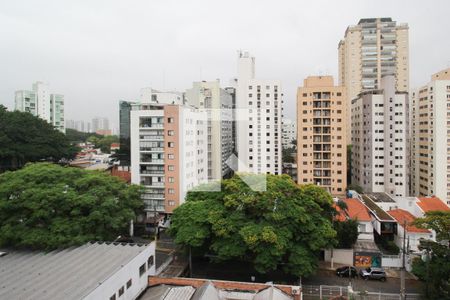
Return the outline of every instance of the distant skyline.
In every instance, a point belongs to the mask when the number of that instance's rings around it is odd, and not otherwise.
[[[65,94],[65,119],[90,121],[95,115],[110,118],[113,127],[118,127],[118,100],[137,100],[142,87],[151,87],[156,89],[184,91],[192,86],[193,81],[221,79],[222,88],[227,86],[230,79],[237,76],[237,49],[249,50],[256,58],[256,73],[258,78],[282,80],[283,86],[286,118],[295,119],[295,98],[297,89],[308,75],[332,75],[337,84],[337,49],[339,40],[343,38],[347,26],[357,24],[360,18],[390,17],[399,23],[409,23],[410,57],[410,88],[418,87],[429,81],[431,74],[450,66],[450,41],[447,37],[450,20],[447,15],[450,8],[450,2],[443,0],[429,2],[417,1],[313,1],[304,3],[297,1],[219,1],[137,1],[129,2],[104,0],[84,2],[38,1],[3,1],[0,11],[0,36],[2,43],[0,50],[0,103],[14,109],[14,91],[28,88],[35,81],[49,82],[52,92]]]

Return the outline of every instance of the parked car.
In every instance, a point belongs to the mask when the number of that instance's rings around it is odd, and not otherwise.
[[[358,276],[358,273],[356,268],[352,266],[344,266],[336,269],[336,275],[340,277],[347,277],[351,276],[353,278]]]
[[[381,281],[386,281],[386,274],[384,270],[385,269],[373,267],[368,267],[370,268],[362,269],[360,271],[360,276],[364,279],[366,280],[371,279],[377,279]]]

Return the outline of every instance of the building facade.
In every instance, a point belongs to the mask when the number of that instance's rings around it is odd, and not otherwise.
[[[277,175],[282,173],[282,149],[281,140],[282,132],[281,128],[282,108],[282,93],[280,81],[255,79],[255,58],[248,53],[240,51],[238,55],[238,76],[236,94],[236,121],[238,164],[238,171],[259,174],[264,174],[268,173]]]
[[[234,145],[232,126],[233,119],[232,110],[232,95],[220,88],[220,81],[213,81],[209,82],[203,81],[201,82],[194,82],[192,88],[187,90],[185,94],[185,102],[189,105],[201,109],[207,110],[208,116],[208,179],[213,180],[218,180],[230,176],[231,168],[226,162],[233,153]]]
[[[92,132],[102,131],[106,131],[110,130],[109,119],[107,118],[100,117],[96,117],[92,119]]]
[[[169,214],[177,207],[183,203],[187,192],[202,183],[207,182],[207,120],[206,113],[186,106],[167,104],[135,104],[132,109],[130,115],[131,172],[131,182],[145,186],[145,192],[143,196],[146,211],[148,215],[154,212]]]
[[[344,87],[334,86],[333,76],[310,76],[304,80],[304,86],[299,88],[297,94],[297,162],[298,184],[305,184],[312,183],[324,187],[333,195],[340,195],[345,193],[346,185],[346,110]]]
[[[409,196],[409,121],[408,92],[396,92],[396,81],[393,75],[382,77],[380,89],[363,92],[357,98],[352,100],[351,118],[352,166],[352,183],[361,186],[365,192],[384,192],[393,196]]]
[[[358,24],[347,28],[344,39],[340,41],[338,46],[339,72],[339,85],[345,86],[347,97],[347,115],[348,125],[350,121],[351,100],[357,97],[359,93],[374,89],[380,89],[381,79],[383,75],[395,75],[395,87],[398,92],[409,92],[409,28],[407,24],[398,24],[390,18],[371,18],[369,19],[361,19]],[[348,127],[347,135],[350,139],[350,127]]]
[[[65,133],[64,104],[64,96],[60,94],[50,94],[50,92],[48,84],[41,82],[35,82],[32,87],[32,90],[20,90],[15,92],[15,109],[24,112],[29,112],[35,116],[37,116],[51,124],[58,130]]]
[[[450,68],[432,75],[431,80],[428,84],[412,92],[411,115],[411,129],[412,133],[411,148],[411,193],[415,196],[429,196],[436,195],[450,205],[450,151],[448,145],[450,141]]]
[[[294,145],[292,143],[297,137],[297,129],[296,122],[289,119],[283,119],[282,126],[282,144],[283,148],[292,148]]]

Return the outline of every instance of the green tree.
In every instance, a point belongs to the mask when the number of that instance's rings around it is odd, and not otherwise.
[[[283,163],[293,163],[295,162],[294,155],[296,154],[296,150],[293,148],[283,148],[282,151],[282,159]]]
[[[52,125],[45,121],[26,112],[12,111],[14,112],[7,111],[5,107],[0,105],[0,171],[18,169],[28,162],[34,162],[44,160],[58,161],[62,158],[72,158],[77,151],[76,147],[72,146],[64,134],[55,129]]]
[[[417,227],[421,228],[430,229],[436,231],[436,237],[438,241],[450,241],[450,211],[431,211],[427,212],[423,218],[417,218],[414,223]]]
[[[424,259],[418,258],[414,259],[412,265],[412,272],[421,280],[426,282],[423,293],[424,299],[450,299],[450,251],[449,246],[430,241],[421,241],[419,248],[428,250],[430,254],[430,259],[428,262],[425,254]]]
[[[350,248],[353,246],[357,239],[359,234],[358,231],[358,221],[353,219],[349,219],[345,221],[335,221],[334,224],[334,228],[337,234],[336,238],[339,244],[335,247],[337,248]]]
[[[75,143],[86,142],[89,137],[93,136],[99,139],[99,138],[103,137],[102,136],[95,133],[85,132],[81,132],[74,129],[71,129],[67,128],[66,131],[66,136],[68,140]]]
[[[436,231],[436,238],[438,242],[428,241],[421,241],[419,248],[425,251],[429,254],[429,259],[415,259],[413,262],[413,273],[422,280],[426,281],[424,293],[425,299],[450,299],[450,243],[450,211],[432,211],[426,213],[423,218],[418,218],[414,221],[414,225],[420,228],[430,229]]]
[[[186,247],[192,247],[197,253],[212,254],[218,261],[235,260],[250,261],[258,272],[264,273],[281,267],[285,272],[298,276],[304,276],[312,273],[316,269],[318,261],[318,252],[334,243],[336,234],[331,225],[332,198],[325,190],[313,185],[298,186],[288,175],[277,176],[273,175],[267,175],[267,191],[263,192],[252,191],[238,176],[222,181],[221,192],[204,192],[196,191],[188,193],[186,202],[175,210],[172,219],[170,232],[175,238],[175,242]]]
[[[0,246],[24,247],[38,249],[51,249],[81,244],[91,240],[102,240],[109,241],[113,240],[119,235],[127,232],[127,227],[130,220],[135,218],[136,213],[140,211],[143,205],[141,198],[141,187],[127,184],[118,178],[96,171],[89,171],[47,163],[35,163],[13,172],[9,171],[0,175]]]

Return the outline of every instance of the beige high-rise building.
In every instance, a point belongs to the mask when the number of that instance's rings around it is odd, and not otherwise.
[[[341,195],[345,193],[346,185],[346,108],[346,100],[344,88],[340,86],[334,86],[333,76],[309,76],[304,81],[304,86],[299,88],[297,94],[297,148],[298,184],[304,184],[311,183],[322,186],[328,190],[332,195]]]
[[[339,72],[339,85],[345,86],[347,97],[347,142],[350,143],[351,101],[356,98],[362,92],[380,88],[381,77],[387,75],[394,75],[396,80],[396,91],[403,92],[409,92],[409,43],[408,36],[409,28],[407,24],[398,24],[390,18],[372,18],[368,19],[361,19],[358,24],[347,28],[344,39],[340,41],[338,46]]]
[[[450,91],[450,67],[431,76],[431,81],[426,85],[412,92],[411,117],[411,130],[412,134],[411,143],[411,192],[413,196],[427,196],[436,195],[450,206]]]

